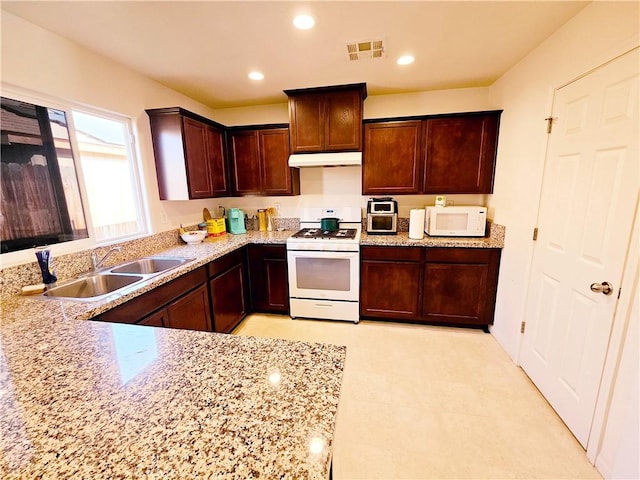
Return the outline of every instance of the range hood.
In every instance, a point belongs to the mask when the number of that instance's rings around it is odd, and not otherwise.
[[[290,167],[307,167],[330,166],[339,166],[362,165],[362,152],[338,152],[336,153],[322,153],[298,154],[290,155],[288,163]]]

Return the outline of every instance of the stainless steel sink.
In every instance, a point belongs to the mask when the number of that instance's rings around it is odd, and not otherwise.
[[[146,257],[124,263],[113,268],[95,272],[61,284],[46,291],[43,295],[49,298],[56,298],[80,301],[95,301],[112,294],[125,293],[125,288],[142,280],[146,280],[169,270],[194,260],[193,258],[170,257]]]
[[[192,260],[192,259],[165,257],[148,257],[135,260],[118,267],[111,269],[111,273],[140,274],[154,274],[163,272],[181,265]]]
[[[103,273],[99,273],[88,276],[79,278],[47,290],[44,295],[51,298],[84,299],[90,299],[94,300],[99,297],[106,296],[144,279],[143,275],[126,275]]]

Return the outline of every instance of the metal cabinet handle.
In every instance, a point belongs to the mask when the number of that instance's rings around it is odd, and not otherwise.
[[[610,283],[605,281],[606,282],[598,283],[592,283],[590,286],[591,291],[592,291],[596,293],[602,293],[605,295],[611,295],[613,291],[613,287]]]

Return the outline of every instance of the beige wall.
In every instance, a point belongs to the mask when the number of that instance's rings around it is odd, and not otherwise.
[[[638,45],[638,3],[593,2],[505,74],[490,89],[490,103],[492,107],[504,109],[501,122],[494,193],[489,200],[489,211],[496,222],[507,226],[506,242],[501,265],[495,320],[492,333],[513,359],[517,359],[520,342],[520,323],[523,319],[533,244],[532,235],[536,222],[547,138],[545,117],[550,114],[554,90],[618,55]]]
[[[15,87],[21,92],[81,104],[131,117],[137,134],[137,151],[142,163],[142,178],[147,199],[152,232],[159,232],[178,225],[169,215],[163,203],[159,201],[148,118],[144,110],[150,108],[180,106],[209,117],[213,116],[213,111],[189,98],[67,40],[2,10],[1,20],[2,62],[1,78],[4,92]],[[1,266],[6,266],[33,260],[33,252],[27,251],[0,255]],[[73,251],[73,245],[60,244],[52,247],[54,254]],[[198,208],[195,204],[186,208],[195,212]]]
[[[325,205],[359,205],[365,209],[368,196],[362,196],[361,166],[327,168],[315,167],[301,169],[301,195],[297,197],[250,197],[212,200],[214,205],[239,207],[252,212],[259,208],[280,205],[281,216],[297,217],[299,208],[304,206]],[[370,96],[364,102],[364,119],[485,110],[488,108],[488,88],[469,88],[464,89],[392,95]],[[273,123],[288,123],[288,108],[286,103],[281,104],[215,110],[216,120],[228,126]],[[410,208],[419,208],[435,202],[434,195],[410,195],[397,197],[400,215],[408,217]],[[449,199],[459,204],[486,204],[486,195],[450,195]]]
[[[494,326],[490,331],[514,360],[518,358],[521,338],[520,323],[525,317],[526,301],[533,247],[532,232],[536,224],[547,140],[545,119],[551,112],[554,90],[640,44],[639,2],[593,2],[511,69],[490,88],[489,100],[492,107],[504,109],[499,140],[494,194],[489,199],[489,206],[496,222],[506,225],[506,241],[501,264]],[[627,300],[614,319],[613,334],[587,452],[589,458],[606,478],[637,478],[638,466],[637,420],[638,416],[638,363],[637,322],[629,322],[636,313]],[[624,285],[637,303],[637,252],[634,265],[628,265],[629,274]]]
[[[150,214],[152,232],[158,232],[178,226],[197,223],[204,207],[217,211],[217,205],[242,207],[250,211],[279,204],[283,216],[297,217],[299,207],[319,204],[344,205],[358,204],[365,208],[367,197],[361,195],[361,167],[310,168],[301,170],[301,197],[256,197],[182,201],[159,201],[149,124],[145,109],[172,106],[180,106],[213,119],[227,126],[272,123],[288,123],[288,110],[286,102],[280,104],[228,109],[213,110],[101,56],[91,52],[61,37],[3,11],[2,16],[2,83],[8,85],[30,90],[42,95],[83,104],[132,117],[138,136],[138,150],[143,168],[144,188]],[[368,97],[365,102],[365,118],[371,118],[481,110],[488,109],[488,88],[466,89]],[[401,215],[408,216],[409,209],[434,203],[434,196],[401,196],[399,200]],[[5,265],[32,260],[32,253],[3,255],[0,261]],[[486,195],[450,196],[457,203],[486,203]],[[69,250],[63,245],[54,247],[54,253]]]

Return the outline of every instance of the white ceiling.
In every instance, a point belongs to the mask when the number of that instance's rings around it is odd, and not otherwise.
[[[281,90],[351,83],[366,82],[369,95],[483,86],[488,86],[590,2],[570,1],[557,2],[537,1],[393,1],[289,2],[257,1],[142,2],[114,1],[104,2],[2,1],[2,9],[70,39],[214,108],[285,102],[286,97]],[[385,59],[348,61],[347,42],[383,39],[385,46]],[[291,21],[296,13],[309,13],[316,18],[316,28],[306,31],[295,30]],[[415,63],[407,66],[396,65],[396,57],[409,52],[416,57]],[[250,80],[246,76],[253,69],[264,72],[265,78],[261,83]]]

